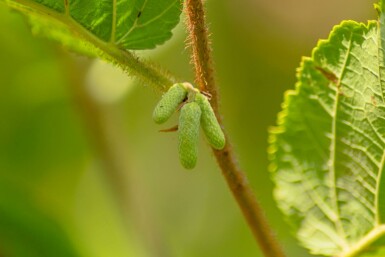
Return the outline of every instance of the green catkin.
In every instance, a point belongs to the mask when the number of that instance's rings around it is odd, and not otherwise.
[[[188,93],[186,89],[183,85],[178,83],[179,84],[174,84],[163,96],[161,100],[158,103],[154,110],[153,115],[153,119],[156,123],[160,124],[165,122],[169,119],[186,97]]]
[[[179,118],[179,126],[178,130],[179,144],[179,155],[180,161],[183,167],[187,169],[191,169],[195,167],[197,160],[198,151],[199,131],[201,115],[201,110],[198,104],[194,102],[191,102],[184,105],[181,110]]]
[[[215,149],[220,150],[224,148],[225,144],[225,137],[223,132],[218,122],[210,103],[206,97],[200,93],[196,93],[195,100],[199,105],[202,112],[201,119],[201,125],[207,139],[210,145]]]

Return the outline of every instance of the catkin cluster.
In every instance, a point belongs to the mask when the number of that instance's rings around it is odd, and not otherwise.
[[[153,113],[153,118],[156,123],[160,124],[166,122],[181,105],[178,128],[178,142],[179,158],[183,167],[187,169],[191,169],[195,167],[197,162],[199,134],[199,128],[201,127],[210,145],[215,149],[220,150],[224,148],[225,144],[225,136],[217,120],[213,110],[207,97],[187,83],[176,83],[166,92],[158,103]]]

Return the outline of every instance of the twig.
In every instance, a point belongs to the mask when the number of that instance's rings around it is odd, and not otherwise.
[[[235,154],[227,136],[226,137],[226,145],[224,149],[220,151],[213,149],[214,154],[225,178],[244,215],[262,251],[266,257],[284,257],[285,255],[273,233],[263,212],[249,184],[246,176],[242,171],[237,163]],[[192,59],[195,69],[196,79],[201,91],[206,91],[212,95],[211,104],[217,117],[218,121],[223,127],[223,123],[219,111],[219,97],[217,88],[214,77],[214,71],[211,58],[211,52],[205,20],[204,8],[201,0],[186,0],[185,4],[185,8],[189,33],[189,39],[192,49]]]
[[[91,97],[85,85],[85,75],[89,69],[89,59],[71,58],[63,54],[61,58],[65,67],[67,77],[70,83],[70,93],[82,119],[88,136],[96,156],[99,161],[109,186],[117,203],[120,212],[125,217],[123,221],[128,231],[131,230],[133,226],[128,222],[133,220],[143,240],[143,244],[152,256],[162,257],[169,256],[168,250],[156,228],[156,225],[151,222],[151,218],[148,217],[150,212],[140,213],[143,206],[143,197],[137,198],[143,194],[137,191],[141,188],[137,188],[132,181],[136,179],[131,171],[127,156],[129,151],[126,142],[124,134],[119,124],[122,124],[121,117],[112,106],[106,106],[99,103]]]

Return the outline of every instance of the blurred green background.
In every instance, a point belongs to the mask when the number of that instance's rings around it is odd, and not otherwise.
[[[176,124],[176,117],[164,126],[156,126],[151,119],[153,109],[160,95],[105,64],[72,56],[57,44],[41,38],[33,37],[23,17],[0,4],[0,257],[58,257],[63,256],[110,257],[208,257],[261,256],[259,251],[224,181],[209,149],[202,139],[198,165],[193,172],[186,172],[179,164],[177,152],[177,137],[175,133],[162,134],[157,130]],[[326,1],[292,0],[265,1],[261,0],[208,0],[207,5],[217,77],[221,90],[221,106],[226,128],[238,153],[240,165],[244,168],[273,228],[290,257],[309,256],[296,242],[272,198],[273,186],[269,178],[266,150],[268,127],[274,125],[284,91],[294,87],[296,70],[302,56],[310,54],[318,39],[326,38],[332,27],[345,18],[363,22],[376,17],[371,1],[354,0]],[[182,80],[193,81],[188,51],[184,47],[185,33],[182,22],[175,30],[173,39],[155,50],[137,53],[165,67]]]

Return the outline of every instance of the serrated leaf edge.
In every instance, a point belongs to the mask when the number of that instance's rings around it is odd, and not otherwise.
[[[377,23],[377,27],[381,22],[372,20],[365,24],[349,20],[347,20],[338,25],[334,26],[327,39],[319,40],[316,47],[312,51],[311,57],[303,57],[299,66],[296,71],[296,77],[297,81],[295,84],[295,88],[284,92],[284,100],[281,106],[282,110],[278,113],[277,118],[276,126],[273,126],[268,129],[269,134],[268,141],[268,157],[270,162],[269,166],[269,170],[272,174],[278,169],[274,161],[275,159],[275,153],[277,149],[275,145],[277,139],[277,135],[285,132],[286,117],[288,116],[288,106],[290,105],[291,97],[299,95],[299,92],[302,85],[300,81],[300,76],[303,71],[304,63],[309,60],[315,64],[314,59],[314,53],[324,44],[329,42],[332,34],[342,26],[350,25],[361,26],[368,28],[371,23]],[[335,257],[356,257],[375,241],[385,235],[385,225],[377,223],[369,233],[352,246],[345,245],[341,254]],[[385,166],[385,151],[382,160],[382,166]],[[378,199],[375,199],[376,203],[377,213],[378,217]],[[381,0],[381,12],[384,6]],[[338,84],[341,76],[337,76]],[[380,29],[378,26],[378,33],[380,33]],[[380,18],[384,18],[382,13]],[[342,68],[341,73],[343,73],[344,68]],[[333,123],[337,119],[333,118]],[[379,177],[382,175],[380,170]],[[377,198],[378,193],[376,195]]]

